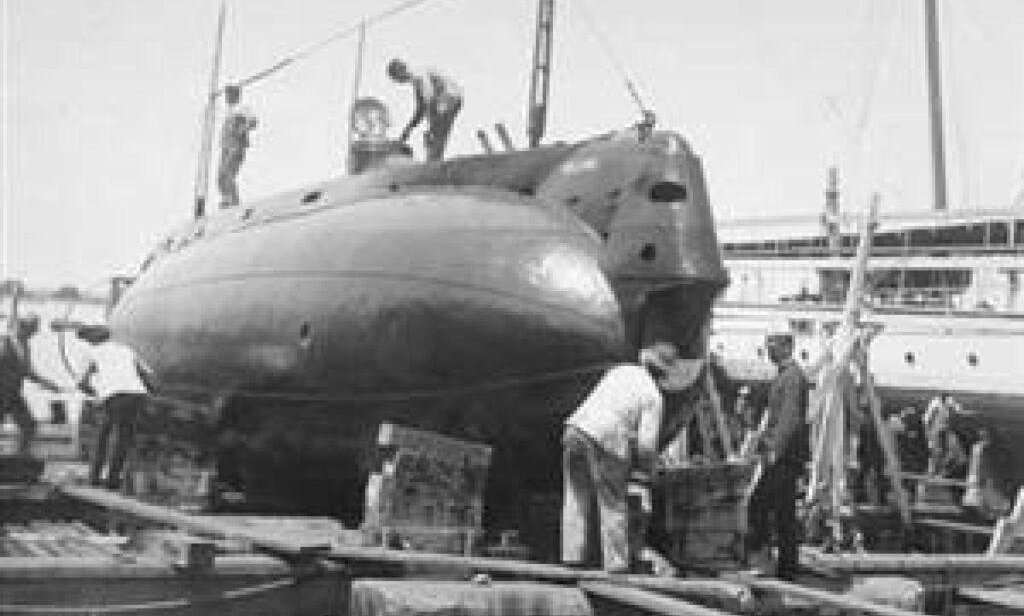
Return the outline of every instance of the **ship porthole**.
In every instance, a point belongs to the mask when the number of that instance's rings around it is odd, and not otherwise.
[[[651,261],[655,259],[656,255],[656,248],[654,244],[645,244],[640,252],[640,258],[645,261]]]
[[[915,353],[911,352],[906,352],[904,357],[905,361],[908,365],[914,365],[916,361]]]
[[[979,359],[976,353],[969,353],[967,356],[967,362],[971,367],[975,367],[979,364]]]

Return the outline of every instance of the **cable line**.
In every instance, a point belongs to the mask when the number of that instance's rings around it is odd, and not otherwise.
[[[615,53],[615,49],[610,40],[598,26],[594,17],[587,5],[587,0],[582,0],[578,3],[587,26],[598,41],[599,47],[623,80],[627,91],[641,113],[649,110],[642,99],[634,81],[623,63]]]
[[[317,52],[332,43],[359,33],[361,27],[367,27],[381,22],[430,1],[431,0],[406,0],[385,10],[372,15],[360,21],[353,25],[338,31],[313,44],[295,51],[268,67],[241,79],[234,84],[240,87],[244,87],[263,80],[291,65]]]

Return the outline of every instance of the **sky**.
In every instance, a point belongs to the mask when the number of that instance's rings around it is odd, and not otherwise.
[[[552,87],[547,141],[572,141],[633,123],[639,117],[616,63],[630,75],[663,127],[681,132],[704,159],[714,211],[719,220],[820,211],[827,166],[839,165],[845,209],[862,209],[872,191],[881,192],[883,211],[925,211],[931,204],[922,0],[556,0]],[[111,275],[132,272],[153,244],[190,216],[204,95],[208,80],[219,0],[2,0],[2,108],[0,276],[24,278],[30,286],[76,285],[94,291]],[[525,122],[536,0],[429,0],[368,30],[361,91],[385,100],[399,126],[411,112],[411,93],[385,80],[384,66],[392,56],[443,70],[462,84],[466,100],[448,149],[451,154],[479,152],[474,130],[504,121],[517,145],[525,144]],[[1008,208],[1024,185],[1024,0],[939,0],[951,207],[955,209]],[[347,37],[244,91],[243,100],[261,119],[239,179],[245,201],[342,174],[346,120],[355,74],[356,41]],[[384,0],[230,0],[221,75],[226,83],[250,75],[393,4]]]

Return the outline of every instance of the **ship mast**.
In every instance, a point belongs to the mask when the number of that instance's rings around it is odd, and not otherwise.
[[[933,182],[933,210],[938,211],[947,211],[947,195],[944,140],[943,132],[940,64],[936,4],[936,0],[924,0],[925,8],[928,92]]]
[[[553,22],[553,6],[554,0],[539,0],[537,18],[537,26],[529,96],[530,100],[528,112],[528,127],[527,131],[529,147],[534,148],[538,146],[545,132],[547,108],[548,103],[551,60],[551,42]]]

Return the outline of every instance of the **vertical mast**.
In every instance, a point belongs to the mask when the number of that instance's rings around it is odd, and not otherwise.
[[[354,115],[356,107],[360,94],[366,31],[366,20],[360,22],[358,33],[358,41],[356,59],[354,70],[352,101],[350,108],[347,131],[348,155],[347,168],[351,174],[353,167],[353,161],[352,148],[354,124]]]
[[[936,6],[936,0],[925,0],[925,9],[928,91],[930,126],[934,200],[933,207],[935,211],[947,211],[947,195],[943,127],[943,115],[941,89],[941,77]]]
[[[534,148],[538,146],[545,132],[547,108],[549,93],[549,86],[551,59],[551,41],[553,21],[553,0],[539,0],[538,6],[536,35],[529,96],[530,100],[528,112],[528,127],[527,131],[529,147]]]
[[[209,185],[209,175],[214,126],[216,115],[216,102],[218,90],[226,9],[226,0],[223,0],[220,8],[214,53],[212,63],[210,83],[202,128],[201,141],[195,186],[195,207],[194,214],[196,218],[202,218],[205,214]]]

